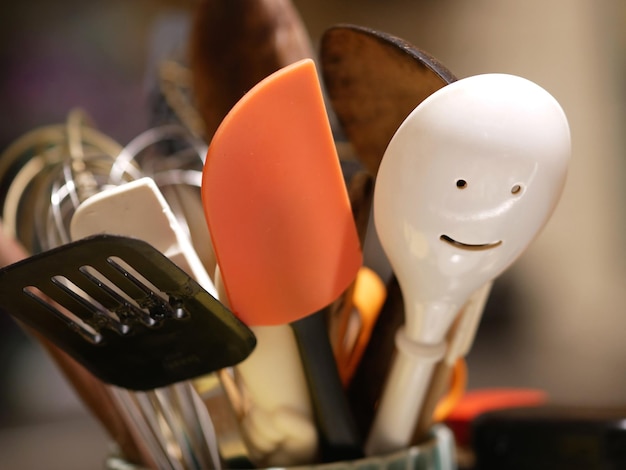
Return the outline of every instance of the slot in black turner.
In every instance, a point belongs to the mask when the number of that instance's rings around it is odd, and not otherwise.
[[[253,333],[224,306],[164,255],[147,243],[137,239],[108,235],[96,235],[53,249],[0,269],[0,308],[45,336],[83,365],[95,376],[108,383],[131,390],[149,390],[203,375],[240,362],[250,354],[256,343]]]

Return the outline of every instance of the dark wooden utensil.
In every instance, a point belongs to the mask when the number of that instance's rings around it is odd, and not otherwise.
[[[364,27],[352,25],[337,25],[325,31],[321,39],[320,55],[322,74],[328,96],[342,128],[353,147],[357,156],[371,173],[375,175],[386,147],[400,124],[417,105],[435,91],[457,78],[432,56],[395,36]]]
[[[368,28],[354,25],[342,24],[330,28],[322,35],[320,51],[322,74],[329,100],[345,135],[351,144],[356,157],[375,178],[386,147],[397,129],[412,110],[435,91],[456,80],[455,76],[435,58],[398,37]],[[360,364],[348,388],[348,395],[361,432],[366,433],[371,421],[394,350],[394,333],[402,323],[404,310],[401,292],[394,277],[388,281],[387,300],[378,318],[369,344],[364,353]]]

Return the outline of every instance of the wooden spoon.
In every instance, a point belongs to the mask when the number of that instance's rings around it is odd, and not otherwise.
[[[225,116],[240,98],[261,80],[282,67],[301,59],[314,56],[308,34],[300,17],[290,0],[202,0],[196,8],[189,45],[192,82],[197,109],[204,122],[204,138],[209,140]]]
[[[331,27],[322,35],[320,51],[322,75],[330,102],[344,133],[352,145],[356,157],[375,177],[386,147],[399,126],[414,108],[435,91],[456,80],[455,76],[435,58],[398,37],[372,29],[353,25],[343,24]],[[393,334],[402,323],[404,309],[401,291],[393,277],[388,282],[387,298],[359,366],[348,387],[349,399],[360,428],[364,433],[369,427],[394,348]]]
[[[371,173],[375,176],[387,145],[400,124],[417,105],[435,91],[456,79],[442,64],[430,55],[399,38],[365,27],[350,25],[337,25],[326,30],[321,39],[320,54],[322,74],[328,96],[342,128],[353,147],[357,156]]]

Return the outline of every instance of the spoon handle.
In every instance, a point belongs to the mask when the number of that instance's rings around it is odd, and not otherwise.
[[[444,360],[439,363],[434,371],[424,403],[420,412],[420,416],[411,442],[419,442],[426,434],[432,426],[439,401],[447,392],[454,368],[457,363],[458,359],[465,357],[468,353],[472,345],[486,304],[488,300],[493,282],[488,282],[473,294],[463,308],[448,334],[448,349]]]
[[[446,342],[435,344],[419,343],[408,338],[403,327],[397,332],[395,339],[397,351],[384,387],[380,403],[365,446],[366,456],[383,455],[401,448],[405,448],[409,445],[430,380],[437,362],[443,358],[446,350]]]

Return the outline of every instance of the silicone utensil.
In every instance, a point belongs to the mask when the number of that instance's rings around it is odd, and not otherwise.
[[[335,370],[328,338],[319,327],[322,317],[311,315],[336,300],[353,280],[361,264],[360,248],[313,60],[305,59],[282,69],[261,82],[240,100],[220,125],[209,147],[203,175],[203,199],[207,220],[231,309],[248,325],[270,326],[290,323],[294,326],[301,350],[313,327],[321,334],[308,343],[316,349],[302,354],[315,403],[320,406],[332,408],[331,412],[316,408],[316,416],[322,428],[322,439],[339,453],[349,448],[354,454],[355,438],[347,412],[338,375]],[[310,376],[317,369],[322,356],[326,359],[323,378]],[[330,386],[333,392],[324,394]]]
[[[570,134],[565,114],[555,99],[539,86],[523,78],[504,74],[486,74],[459,80],[437,91],[417,106],[394,135],[381,162],[375,187],[374,210],[376,229],[401,286],[405,302],[405,324],[396,335],[397,351],[366,446],[368,455],[401,449],[409,443],[434,365],[445,353],[444,338],[460,308],[476,290],[505,270],[526,248],[544,226],[556,206],[564,184],[570,155]]]
[[[341,317],[344,309],[349,309],[354,303],[353,298],[363,293],[356,290],[357,280],[366,268],[362,266],[353,282],[334,303],[313,315],[292,323],[312,394],[321,436],[321,461],[334,462],[351,460],[362,457],[361,437],[350,410],[342,384],[342,374],[345,369],[344,364],[337,361],[336,350],[332,347],[333,328],[340,328],[344,325],[336,325],[336,319]],[[371,196],[373,192],[372,176],[357,164],[355,169],[346,161],[341,161],[341,167],[349,198],[353,218],[360,243],[363,243],[371,206]],[[368,317],[363,310],[362,324],[367,326],[368,320],[377,314],[375,306]],[[361,353],[357,349],[351,357],[355,358]],[[367,328],[360,331],[366,332]]]
[[[191,39],[191,68],[197,108],[204,121],[205,138],[209,139],[227,113],[241,96],[254,85],[271,73],[299,59],[313,56],[313,50],[307,32],[296,10],[289,0],[267,0],[257,1],[237,0],[232,2],[214,1],[205,1],[198,4]],[[258,347],[253,355],[239,371],[250,375],[257,364],[264,364],[262,356],[267,349]],[[269,394],[260,394],[257,387],[251,393],[257,401],[262,400],[267,408],[272,401]],[[290,391],[295,395],[297,387],[293,375],[288,378],[282,377],[291,384]],[[334,305],[346,304],[345,299],[351,294],[347,291]],[[306,415],[306,407],[301,399],[298,408]],[[290,335],[282,335],[283,340]],[[247,382],[254,380],[249,376]],[[315,362],[321,362],[319,356]],[[330,404],[327,399],[322,402]]]
[[[361,263],[360,247],[330,130],[313,60],[305,59],[282,69],[261,82],[243,97],[222,122],[210,144],[203,173],[203,201],[207,219],[231,308],[247,325],[280,325],[305,317],[329,304],[341,294],[354,278]]]
[[[151,178],[144,177],[128,183],[102,190],[96,195],[84,201],[74,213],[71,224],[72,238],[81,238],[99,233],[105,233],[135,237],[147,242],[167,256],[217,298],[217,292],[192,245],[156,184]],[[213,425],[218,432],[217,437],[219,453],[227,468],[251,468],[252,464],[246,457],[245,447],[241,441],[238,423],[220,381],[211,374],[204,377],[203,394],[208,398],[204,401],[213,420]],[[192,416],[187,421],[192,424],[195,420]],[[192,411],[200,415],[203,409]]]
[[[348,317],[340,332],[345,344],[339,345],[336,357],[343,385],[348,384],[360,360],[373,331],[375,323],[385,300],[386,290],[384,284],[374,271],[363,266],[358,274],[352,294],[352,304],[355,310],[352,314],[352,318]]]
[[[198,376],[234,364],[247,356],[253,346],[253,336],[220,304],[179,268],[147,243],[125,237],[101,235],[84,239],[38,254],[0,270],[0,277],[3,287],[0,297],[0,304],[7,312],[45,336],[105,382],[133,390],[148,390]]]
[[[320,440],[320,453],[322,462],[337,462],[353,460],[363,457],[362,440],[351,412],[334,359],[333,351],[328,336],[325,311],[324,309],[309,316],[291,323],[296,338],[313,403],[316,421],[319,430]]]

